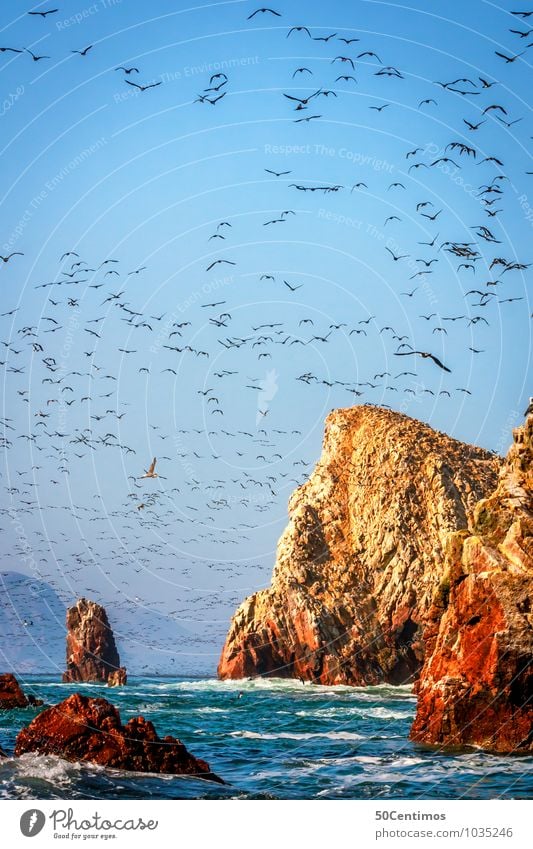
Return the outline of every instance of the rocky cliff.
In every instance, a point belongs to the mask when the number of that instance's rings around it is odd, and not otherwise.
[[[112,686],[126,683],[126,670],[120,666],[120,659],[105,609],[92,601],[82,598],[67,611],[67,643],[66,652],[67,668],[63,676],[63,682],[105,682]]]
[[[413,680],[421,666],[424,654],[421,637],[435,591],[443,578],[445,543],[450,532],[467,526],[467,512],[495,487],[501,460],[484,450],[459,442],[404,415],[370,405],[334,411],[327,417],[322,455],[308,481],[296,490],[289,503],[289,525],[280,539],[271,587],[247,598],[234,615],[218,668],[222,679],[257,675],[296,676],[317,682],[362,685],[382,682],[403,683]]]
[[[434,601],[426,633],[426,661],[419,680],[417,714],[411,733],[413,741],[450,746],[471,745],[505,753],[533,752],[533,415],[529,415],[524,426],[514,430],[514,441],[501,472],[495,492],[476,506],[468,529],[453,535],[448,542],[444,581]]]

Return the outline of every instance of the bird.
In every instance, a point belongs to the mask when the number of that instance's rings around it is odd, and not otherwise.
[[[339,61],[342,63],[349,63],[353,70],[355,70],[355,66],[354,62],[350,57],[338,56],[333,59],[332,58],[331,64],[335,63],[335,62]]]
[[[268,13],[278,17],[282,17],[281,13],[280,13],[272,9],[263,7],[256,10],[248,16],[247,21],[252,19],[258,14],[263,13]]]
[[[123,66],[119,66],[114,70],[116,71],[123,70],[125,74],[129,75],[133,72],[139,73],[139,69],[135,67],[128,68]]]
[[[475,131],[479,129],[479,127],[483,125],[487,121],[481,121],[476,124],[474,124],[465,119],[462,120],[471,131]]]
[[[44,20],[48,15],[56,13],[59,11],[56,7],[55,9],[52,9],[44,11],[31,11],[27,13],[28,15],[33,16],[41,16]]]
[[[145,85],[138,84],[134,82],[129,80],[125,80],[126,83],[138,89],[142,92],[158,86],[162,84],[162,80],[157,82]]]
[[[156,462],[157,462],[156,458],[154,457],[152,462],[149,468],[141,477],[141,479],[148,478],[156,478],[159,476],[158,475],[155,471]]]
[[[90,50],[93,49],[94,44],[93,46],[92,44],[81,50],[71,50],[71,53],[77,54],[83,57],[87,55]]]
[[[514,62],[523,55],[524,55],[525,51],[520,52],[520,53],[513,56],[509,56],[505,54],[498,51],[494,51],[496,55],[506,61],[507,64],[510,64]]]
[[[382,64],[382,61],[377,54],[371,51],[365,51],[357,56],[357,60],[363,58],[367,56],[376,58],[379,63]]]
[[[4,262],[4,263],[8,263],[10,259],[14,256],[21,256],[25,255],[21,252],[17,251],[4,256],[5,255],[0,255],[0,260]]]
[[[447,372],[451,373],[451,370],[442,363],[437,357],[430,353],[421,351],[411,350],[413,351],[401,352],[395,352],[394,356],[399,356],[418,355],[425,359],[431,359],[438,367]]]
[[[408,255],[395,255],[393,251],[388,247],[386,245],[386,250],[390,253],[394,261],[398,261],[400,260],[408,257]]]
[[[37,55],[35,54],[30,50],[26,48],[25,51],[30,54],[34,62],[37,62],[44,59],[49,59],[52,57],[43,55]]]
[[[206,268],[206,272],[210,270],[215,266],[218,264],[228,264],[234,266],[237,264],[235,262],[224,259],[218,259],[213,262]]]
[[[304,26],[296,26],[291,28],[288,32],[286,37],[288,38],[293,32],[306,32],[306,33],[311,39],[311,34],[308,28]]]

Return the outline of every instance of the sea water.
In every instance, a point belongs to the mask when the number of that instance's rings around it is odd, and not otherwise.
[[[73,764],[56,757],[29,754],[17,759],[0,760],[0,793],[4,798],[113,799],[251,798],[256,799],[450,799],[531,798],[533,794],[533,757],[504,757],[473,750],[453,753],[416,746],[407,737],[417,706],[410,687],[379,686],[364,688],[321,686],[280,679],[231,680],[132,677],[126,687],[110,689],[99,685],[64,685],[51,677],[19,676],[23,689],[44,700],[46,705],[57,703],[74,691],[109,699],[119,708],[123,722],[139,714],[152,721],[160,737],[170,733],[180,739],[194,755],[208,761],[212,770],[227,782],[226,787],[189,777],[163,776],[111,770],[88,764]],[[0,713],[0,745],[11,754],[17,732],[44,708],[28,708]]]

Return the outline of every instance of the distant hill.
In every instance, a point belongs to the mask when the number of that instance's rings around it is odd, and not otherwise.
[[[0,672],[62,674],[65,669],[66,639],[66,605],[50,584],[15,571],[0,572]],[[213,673],[216,661],[212,644],[204,645],[202,636],[193,633],[165,614],[139,607],[124,607],[122,603],[108,602],[99,596],[97,601],[104,605],[114,633],[122,665],[126,666],[130,675],[141,674],[187,675]]]
[[[10,671],[32,673],[53,673],[62,671],[65,663],[65,606],[53,588],[45,582],[14,571],[0,572],[0,661],[1,671]]]

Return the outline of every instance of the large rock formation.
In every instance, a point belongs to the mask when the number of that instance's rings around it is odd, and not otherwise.
[[[32,695],[26,695],[21,688],[16,678],[12,673],[0,674],[0,710],[8,710],[16,708],[24,708],[30,706],[39,706],[43,704],[42,700],[36,698]]]
[[[82,598],[67,611],[67,645],[66,650],[67,668],[63,676],[63,682],[106,682],[113,686],[126,683],[126,670],[120,666],[120,661],[114,638],[105,609],[92,601]]]
[[[179,740],[169,735],[159,738],[151,722],[145,720],[142,716],[132,718],[123,726],[118,710],[106,700],[101,698],[89,698],[75,693],[62,702],[42,712],[28,726],[18,733],[15,748],[15,757],[30,752],[46,755],[52,754],[74,762],[87,761],[111,768],[157,773],[186,774],[223,783],[221,779],[212,773],[207,763],[191,755]]]
[[[495,491],[476,506],[468,529],[453,535],[449,540],[445,565],[446,577],[435,599],[426,634],[426,661],[419,680],[417,714],[411,733],[413,741],[450,746],[470,745],[505,753],[533,752],[533,415],[529,415],[524,426],[514,431],[514,440]]]
[[[271,587],[249,597],[235,613],[219,664],[220,678],[238,678],[257,674],[289,677],[296,676],[322,683],[371,684],[382,682],[403,683],[413,679],[424,660],[421,636],[435,590],[442,579],[445,542],[450,532],[466,526],[466,512],[495,487],[501,460],[487,451],[459,442],[401,414],[368,405],[334,411],[327,418],[322,456],[307,482],[296,490],[289,503],[290,524],[280,539]]]

